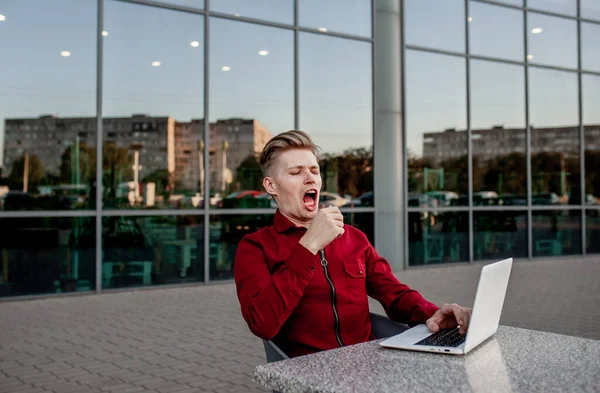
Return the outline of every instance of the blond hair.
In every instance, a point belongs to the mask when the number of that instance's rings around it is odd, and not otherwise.
[[[259,160],[260,165],[263,175],[267,177],[273,164],[279,155],[283,152],[292,149],[305,149],[310,150],[319,160],[320,147],[315,144],[306,132],[298,130],[290,130],[274,137],[267,142],[260,155]]]

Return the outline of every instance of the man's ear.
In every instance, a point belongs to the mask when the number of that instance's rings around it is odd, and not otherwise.
[[[268,194],[272,195],[273,196],[277,195],[277,190],[276,185],[273,178],[269,177],[265,177],[263,180],[263,186]]]

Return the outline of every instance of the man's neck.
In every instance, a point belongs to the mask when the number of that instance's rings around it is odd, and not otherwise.
[[[308,228],[310,226],[312,219],[302,220],[293,217],[285,213],[280,210],[281,214],[294,224],[295,226]]]

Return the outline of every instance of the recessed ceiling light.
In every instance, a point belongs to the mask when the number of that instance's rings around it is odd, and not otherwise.
[[[527,60],[532,60],[534,57],[534,55],[530,54],[527,55]]]
[[[322,32],[327,32],[328,30],[327,28],[321,27],[317,29]]]
[[[543,32],[543,29],[538,27],[531,29],[532,34],[539,34]]]
[[[469,16],[467,20],[469,21],[467,22],[472,22],[473,20],[473,18]]]
[[[230,71],[231,68],[228,66],[224,66],[220,69],[225,72]]]
[[[270,53],[266,50],[261,50],[258,52],[260,56],[266,56]]]
[[[197,41],[192,41],[191,43],[190,41],[190,46],[193,47],[197,47],[199,46],[199,42]]]
[[[61,51],[60,55],[64,57],[67,57],[71,56],[71,52],[69,51],[64,50],[66,51]]]
[[[238,14],[234,14],[235,17],[239,17],[242,15]]]
[[[105,37],[109,35],[109,33],[105,30],[104,31],[103,30],[101,34],[103,34],[101,35]]]
[[[5,15],[0,14],[0,21],[5,21],[6,19]]]
[[[161,66],[161,62],[159,61],[153,61],[152,64],[152,66],[157,67]]]

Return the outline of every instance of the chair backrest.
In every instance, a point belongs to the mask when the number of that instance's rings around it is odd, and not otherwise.
[[[370,317],[373,335],[378,339],[387,338],[399,334],[408,329],[408,326],[393,321],[386,317],[386,316],[373,313],[370,313]],[[289,357],[271,340],[263,340],[263,344],[265,349],[265,353],[267,362],[270,363],[282,360],[289,359]]]
[[[388,338],[394,336],[403,332],[408,329],[408,326],[400,323],[395,322],[391,320],[386,316],[373,313],[370,313],[370,315],[372,330],[373,335],[378,339]]]
[[[263,340],[263,344],[265,349],[265,353],[267,362],[270,363],[282,360],[289,359],[289,358],[282,350],[277,347],[277,345],[270,340]]]

